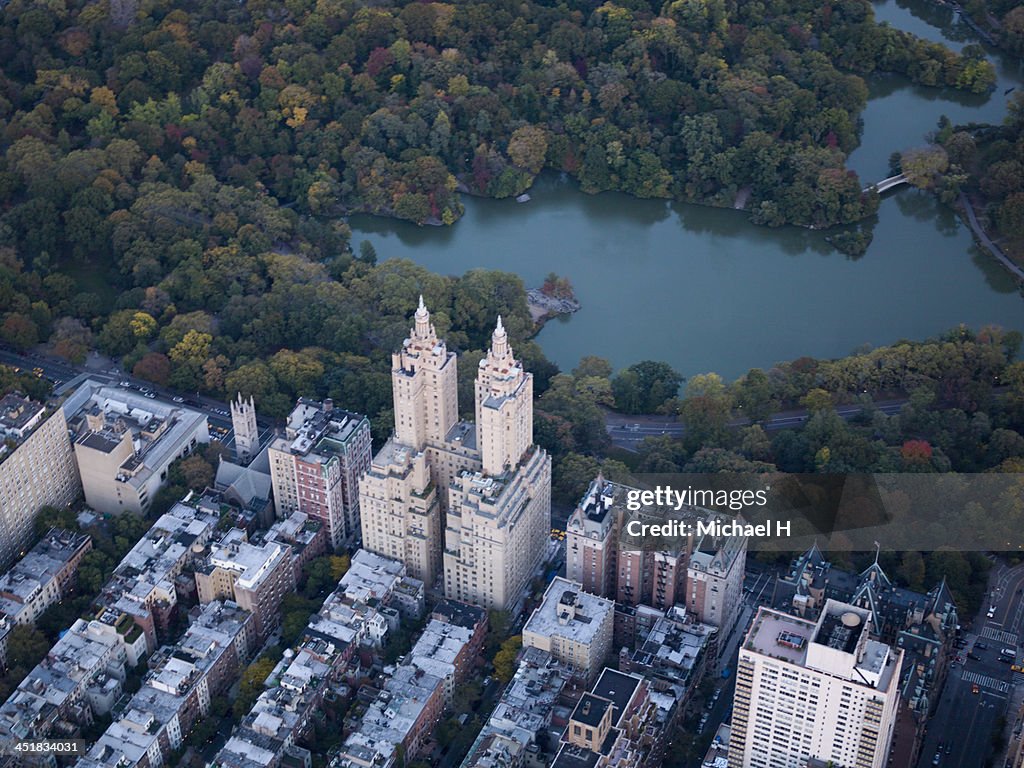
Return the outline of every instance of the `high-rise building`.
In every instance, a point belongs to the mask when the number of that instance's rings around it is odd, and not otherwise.
[[[480,364],[475,387],[475,423],[458,422],[457,361],[436,332],[421,298],[409,337],[391,359],[396,432],[375,458],[360,484],[364,548],[405,562],[411,575],[431,586],[442,571],[445,596],[489,608],[515,609],[546,548],[550,519],[550,456],[532,444],[532,377],[514,357],[499,317],[488,354]]]
[[[0,399],[0,570],[8,568],[31,543],[36,513],[44,506],[67,508],[81,493],[81,481],[74,457],[63,410],[57,407],[51,411],[44,405],[13,392]]]
[[[475,385],[475,414],[481,453],[483,472],[488,475],[500,476],[518,465],[533,444],[532,420],[533,410],[533,376],[524,372],[521,362],[515,360],[499,315],[488,354],[480,363]]]
[[[392,354],[392,377],[395,420],[395,439],[399,443],[421,452],[429,442],[443,443],[458,420],[456,355],[448,351],[444,341],[439,340],[421,296],[410,335],[405,341],[401,350]]]
[[[424,452],[402,444],[392,437],[374,457],[370,470],[360,481],[363,548],[372,552],[403,562],[412,576],[423,581],[429,589],[440,571],[441,553],[437,545],[443,534],[438,498]]]
[[[241,393],[237,393],[237,401],[231,401],[231,415],[234,434],[236,459],[241,463],[245,463],[259,452],[259,436],[254,399],[251,395],[248,401],[243,400]]]
[[[372,452],[369,422],[365,416],[334,408],[332,400],[326,399],[321,403],[302,398],[289,416],[285,436],[276,438],[269,447],[271,477],[277,516],[284,519],[297,511],[321,521],[327,529],[331,546],[337,548],[356,537],[360,529],[359,477],[369,469]]]
[[[880,768],[885,767],[896,720],[903,651],[872,638],[871,611],[829,599],[816,623],[761,607],[740,648],[729,752],[729,768],[804,768],[813,759],[848,768]]]

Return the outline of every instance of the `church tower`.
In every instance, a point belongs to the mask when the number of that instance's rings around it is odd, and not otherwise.
[[[235,440],[236,459],[240,462],[248,462],[259,450],[259,437],[254,400],[251,396],[248,401],[243,400],[241,393],[237,393],[237,400],[231,402],[231,414]]]
[[[481,453],[483,473],[496,476],[518,465],[533,442],[532,423],[533,375],[524,372],[521,363],[514,358],[503,324],[499,315],[487,356],[480,362],[475,385],[475,410],[478,442]]]
[[[455,354],[448,351],[445,342],[439,339],[421,295],[413,326],[401,350],[392,355],[392,373],[396,441],[419,451],[424,449],[428,441],[443,442],[458,419],[457,390],[457,364]]]

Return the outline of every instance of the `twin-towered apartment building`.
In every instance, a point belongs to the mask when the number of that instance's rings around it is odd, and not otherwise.
[[[489,351],[479,365],[475,385],[475,424],[458,420],[457,357],[438,336],[421,297],[410,335],[391,359],[396,433],[375,456],[360,484],[360,508],[364,548],[405,562],[411,575],[441,589],[448,598],[496,609],[515,609],[546,550],[550,519],[551,460],[547,453],[533,444],[532,417],[533,378],[515,357],[499,317]]]

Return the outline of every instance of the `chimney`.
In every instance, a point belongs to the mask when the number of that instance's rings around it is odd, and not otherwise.
[[[324,398],[322,405],[322,410],[326,413],[332,412],[333,407],[333,398]]]

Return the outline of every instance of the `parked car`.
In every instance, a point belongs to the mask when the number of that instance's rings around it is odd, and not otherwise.
[[[182,403],[184,402],[184,398],[180,396],[176,396],[173,398],[173,402],[178,403]]]
[[[145,393],[145,397],[149,399],[154,399],[156,398],[156,394],[154,392],[150,391]]]

